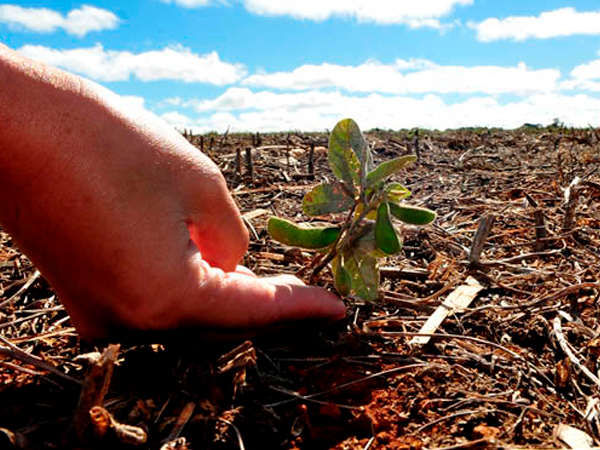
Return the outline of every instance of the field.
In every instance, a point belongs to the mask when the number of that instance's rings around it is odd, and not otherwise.
[[[600,349],[600,173],[600,133],[594,129],[528,126],[513,131],[474,129],[443,132],[374,130],[366,134],[378,162],[418,150],[419,161],[396,178],[412,191],[410,202],[437,211],[436,223],[421,228],[404,226],[402,254],[383,261],[381,303],[369,303],[348,299],[348,318],[336,324],[299,324],[281,332],[240,343],[207,348],[191,342],[168,346],[154,344],[110,349],[98,360],[100,350],[79,342],[67,316],[46,281],[12,243],[10,236],[0,230],[0,381],[0,448],[63,448],[79,434],[82,448],[129,448],[176,449],[496,449],[585,448],[600,444],[600,383],[597,360]],[[249,228],[252,241],[244,263],[258,274],[291,273],[306,278],[313,253],[282,247],[268,237],[264,224],[271,214],[302,221],[301,199],[310,187],[332,175],[327,163],[326,134],[291,133],[270,135],[222,135],[186,136],[220,166]],[[90,406],[101,402],[105,408],[95,411],[108,421],[96,426],[96,434],[78,429]],[[420,330],[436,309],[447,317],[424,335]],[[440,304],[461,296],[472,300],[464,309]],[[331,276],[325,270],[318,283],[331,290]]]

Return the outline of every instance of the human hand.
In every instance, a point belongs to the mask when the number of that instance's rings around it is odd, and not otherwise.
[[[291,276],[259,278],[238,264],[247,248],[248,235],[218,167],[170,127],[144,111],[135,111],[114,95],[96,85],[53,68],[25,59],[0,45],[0,122],[4,124],[0,139],[0,183],[0,221],[53,286],[83,339],[117,339],[144,331],[223,330],[224,334],[251,333],[280,323],[307,318],[340,318],[345,314],[342,301],[320,288],[310,287]]]

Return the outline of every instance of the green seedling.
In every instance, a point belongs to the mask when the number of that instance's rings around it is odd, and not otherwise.
[[[310,282],[314,283],[319,273],[327,266],[331,267],[336,290],[342,296],[354,296],[371,301],[378,299],[380,277],[378,263],[381,258],[399,253],[401,249],[401,238],[393,219],[412,225],[425,225],[432,222],[436,216],[435,212],[425,208],[408,205],[402,201],[411,195],[410,191],[399,182],[392,182],[388,179],[416,160],[416,156],[410,155],[392,159],[374,167],[371,150],[357,124],[351,119],[344,119],[336,125],[330,136],[329,142],[328,159],[336,180],[319,184],[306,194],[302,204],[303,212],[310,217],[328,216],[340,219],[337,224],[320,225],[298,224],[276,217],[271,217],[266,225],[272,238],[286,245],[319,251],[312,263],[313,270]]]

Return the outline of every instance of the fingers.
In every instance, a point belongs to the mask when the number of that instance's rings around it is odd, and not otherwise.
[[[204,279],[199,285],[194,295],[187,303],[186,317],[190,325],[194,323],[216,328],[255,329],[269,327],[280,323],[303,319],[342,319],[345,315],[345,306],[339,298],[323,289],[306,285],[295,277],[288,275],[265,278],[258,278],[239,271],[226,273],[221,270],[204,265],[203,270]]]
[[[249,269],[244,266],[240,265],[239,264],[236,268],[235,272],[245,275],[251,276],[252,277],[257,278],[257,275]]]

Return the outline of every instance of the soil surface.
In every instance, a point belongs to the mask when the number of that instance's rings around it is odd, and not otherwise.
[[[600,443],[598,357],[600,350],[600,209],[600,174],[596,173],[600,156],[600,133],[593,129],[538,128],[533,126],[511,131],[475,129],[445,132],[391,132],[376,130],[366,133],[377,162],[418,151],[419,161],[394,178],[413,191],[408,201],[437,211],[435,224],[423,227],[403,227],[403,250],[399,256],[382,261],[381,301],[374,304],[348,298],[348,318],[338,323],[303,323],[251,341],[207,347],[195,343],[94,348],[80,342],[52,288],[13,244],[10,235],[0,232],[0,448],[62,448],[237,449],[455,449],[580,448]],[[272,135],[220,135],[186,136],[220,166],[250,230],[251,242],[244,264],[260,275],[291,272],[307,280],[313,253],[284,247],[269,238],[264,225],[270,214],[306,222],[301,212],[302,196],[314,185],[333,176],[328,166],[326,134],[291,133]],[[439,308],[448,315],[420,344],[412,341],[435,310],[456,291],[476,282],[482,287],[466,309]],[[318,283],[331,290],[331,275],[325,270]],[[489,234],[476,233],[481,224],[488,224]]]

